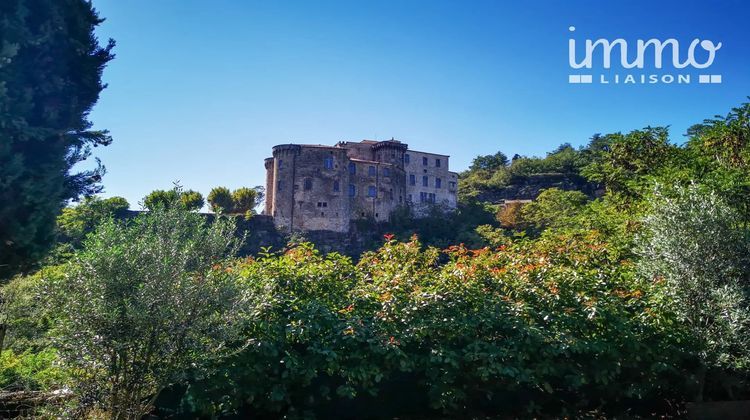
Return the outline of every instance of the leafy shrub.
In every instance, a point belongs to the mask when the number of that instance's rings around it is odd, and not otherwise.
[[[162,207],[179,206],[190,211],[200,210],[205,203],[202,195],[198,192],[191,190],[183,190],[178,183],[172,190],[155,190],[148,194],[143,200],[143,205],[145,209],[152,211]]]
[[[499,210],[496,217],[501,227],[508,229],[522,229],[524,225],[524,222],[522,218],[522,210],[526,203],[518,201],[513,201],[511,202],[506,202]]]
[[[215,375],[192,382],[183,401],[183,409],[214,415],[242,414],[246,415],[299,416],[310,414],[331,417],[352,409],[379,417],[418,415],[486,415],[523,416],[545,414],[571,415],[593,409],[616,414],[638,405],[648,410],[681,393],[684,355],[679,345],[688,336],[666,305],[664,284],[647,281],[634,275],[633,265],[616,257],[600,234],[592,231],[572,234],[544,233],[538,241],[518,240],[496,250],[469,250],[459,245],[442,252],[435,248],[424,249],[416,239],[403,243],[389,238],[380,250],[364,255],[355,267],[349,259],[333,254],[324,257],[305,243],[281,255],[265,255],[242,262],[231,268],[252,295],[245,334],[251,345],[218,367]],[[443,253],[450,259],[446,265],[438,263]]]
[[[11,350],[4,350],[0,356],[0,389],[5,391],[20,390],[41,390],[46,391],[58,389],[66,383],[67,375],[59,364],[57,352],[50,347],[37,353],[26,352],[17,354]]]
[[[52,305],[58,308],[59,317],[54,334],[54,344],[60,350],[61,358],[73,374],[73,384],[83,416],[89,410],[104,410],[113,418],[139,418],[149,412],[154,400],[166,386],[183,381],[186,370],[199,368],[227,353],[227,344],[234,342],[241,297],[233,280],[221,269],[224,259],[237,250],[239,243],[234,234],[234,224],[221,218],[208,226],[203,216],[189,212],[180,206],[161,206],[139,216],[128,224],[108,220],[86,239],[83,250],[76,255],[62,279],[47,279]]]
[[[181,203],[186,209],[191,210],[200,210],[204,206],[205,202],[203,196],[198,192],[192,190],[188,190],[181,193],[180,198]]]
[[[129,207],[127,200],[121,197],[113,197],[105,199],[95,196],[85,198],[79,205],[64,208],[61,215],[57,219],[57,224],[58,230],[61,236],[60,241],[70,243],[74,246],[79,246],[86,234],[90,232],[99,224],[109,217],[122,217]]]
[[[45,289],[45,282],[54,279],[59,281],[65,277],[65,266],[56,266],[46,267],[38,272],[28,276],[15,278],[10,282],[0,288],[0,297],[2,301],[0,308],[0,325],[5,330],[4,339],[0,345],[1,349],[9,348],[17,353],[30,352],[39,352],[50,346],[49,330],[53,327],[58,313],[58,308],[49,305],[49,297]]]
[[[524,221],[539,229],[543,229],[550,226],[562,227],[571,223],[583,210],[588,200],[587,196],[579,191],[565,191],[555,188],[550,188],[541,192],[537,199],[525,206],[521,212]]]
[[[639,270],[649,280],[665,282],[668,286],[669,296],[681,323],[690,331],[700,365],[695,375],[697,401],[703,399],[707,377],[715,376],[726,377],[727,372],[744,377],[750,364],[750,302],[747,290],[748,274],[750,270],[750,235],[741,229],[741,215],[725,203],[719,196],[696,185],[669,190],[659,186],[654,195],[654,211],[644,219],[646,236],[641,238]],[[728,383],[722,383],[730,397],[734,394]]]

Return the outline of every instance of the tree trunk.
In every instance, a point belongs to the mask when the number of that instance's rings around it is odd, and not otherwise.
[[[4,339],[6,334],[7,326],[6,324],[0,324],[0,354],[1,354],[4,348]]]
[[[702,366],[698,373],[698,388],[696,398],[696,402],[703,402],[705,383],[707,371],[706,366]]]

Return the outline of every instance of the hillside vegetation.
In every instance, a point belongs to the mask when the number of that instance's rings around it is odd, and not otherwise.
[[[147,413],[193,417],[385,418],[482,417],[625,417],[682,416],[685,401],[750,399],[750,229],[750,104],[744,104],[724,116],[693,126],[684,145],[670,143],[666,127],[597,136],[581,149],[564,146],[542,158],[505,159],[502,154],[479,157],[461,179],[462,196],[457,214],[436,213],[424,220],[411,220],[406,213],[394,219],[377,248],[354,259],[336,253],[322,254],[303,240],[247,257],[235,256],[241,244],[231,217],[219,215],[212,222],[179,202],[180,191],[165,195],[165,204],[126,220],[112,219],[124,206],[120,200],[86,202],[89,207],[66,211],[59,219],[60,238],[67,243],[37,273],[17,277],[2,287],[2,323],[6,332],[0,362],[0,386],[7,390],[67,390],[66,398],[36,408],[35,415],[99,418],[138,418]],[[507,188],[522,179],[552,172],[581,179],[599,194],[548,187],[532,203],[499,205],[480,200],[489,191]]]

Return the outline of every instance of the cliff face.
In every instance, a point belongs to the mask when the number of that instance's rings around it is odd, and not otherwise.
[[[555,188],[563,190],[577,190],[582,192],[592,198],[601,196],[603,193],[596,184],[588,182],[585,178],[575,175],[553,174],[537,174],[513,180],[509,186],[495,189],[490,189],[480,192],[477,196],[478,201],[494,203],[499,203],[508,200],[534,200],[544,189]]]

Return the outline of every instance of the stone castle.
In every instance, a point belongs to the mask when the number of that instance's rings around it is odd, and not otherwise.
[[[333,146],[293,144],[284,144],[273,147],[273,157],[265,159],[266,177],[266,201],[264,213],[273,217],[275,226],[286,231],[299,230],[306,231],[323,230],[348,233],[352,219],[371,219],[377,221],[387,221],[396,209],[408,207],[416,217],[424,215],[431,206],[439,206],[446,210],[455,210],[457,199],[457,173],[449,171],[449,156],[445,155],[409,150],[407,144],[393,139],[386,141],[340,142]]]

